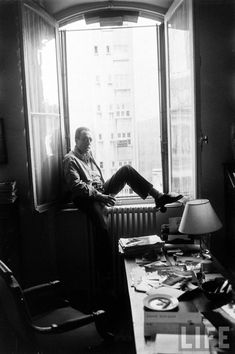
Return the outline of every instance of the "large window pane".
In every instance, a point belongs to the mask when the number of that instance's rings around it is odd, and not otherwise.
[[[86,28],[73,30],[66,28],[68,84],[71,146],[74,147],[74,133],[76,128],[80,126],[88,126],[94,133],[94,153],[105,177],[109,178],[117,169],[126,164],[130,164],[155,185],[158,189],[162,190],[162,172],[160,148],[160,123],[159,108],[157,47],[156,30],[156,23],[148,22],[146,26],[133,27],[127,24],[122,28]],[[134,196],[133,191],[127,186],[118,196]]]
[[[169,154],[170,188],[172,191],[179,192],[189,197],[195,197],[195,123],[194,100],[194,80],[193,57],[192,17],[192,5],[190,0],[182,2],[170,16],[166,22],[168,65],[168,98],[169,138]]]

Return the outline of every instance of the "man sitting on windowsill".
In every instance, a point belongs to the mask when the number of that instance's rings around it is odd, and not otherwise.
[[[112,257],[111,252],[110,238],[108,231],[107,216],[105,212],[105,206],[115,206],[115,197],[124,187],[127,183],[143,200],[149,195],[153,197],[157,208],[161,208],[166,204],[172,203],[182,198],[182,194],[174,196],[170,194],[165,194],[161,193],[157,190],[142,176],[130,165],[126,165],[122,167],[108,180],[104,181],[101,170],[93,158],[91,150],[92,135],[90,129],[85,127],[81,127],[76,130],[75,137],[75,148],[64,156],[64,175],[67,186],[71,193],[72,199],[75,205],[82,211],[88,214],[92,221],[95,228],[95,237],[94,241],[97,265],[103,274],[110,270]]]

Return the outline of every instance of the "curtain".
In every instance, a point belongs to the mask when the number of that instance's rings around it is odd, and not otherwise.
[[[57,56],[56,27],[54,21],[46,14],[33,7],[24,4],[23,9],[23,28],[24,50],[24,57],[26,85],[28,116],[28,132],[31,163],[30,163],[33,188],[33,198],[35,208],[39,211],[43,210],[56,201],[60,191],[61,167],[61,122],[59,92],[58,67]]]

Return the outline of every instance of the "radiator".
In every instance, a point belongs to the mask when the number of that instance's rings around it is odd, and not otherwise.
[[[159,215],[157,219],[157,212],[153,205],[140,205],[136,206],[132,205],[130,206],[116,206],[109,209],[108,214],[108,218],[111,241],[112,246],[113,250],[113,268],[114,272],[113,283],[113,288],[116,294],[119,294],[121,297],[124,290],[123,284],[126,282],[123,270],[123,262],[122,257],[119,257],[118,246],[118,241],[120,237],[126,237],[141,236],[153,234],[157,234],[157,222],[159,225]]]
[[[116,240],[122,237],[145,236],[143,235],[157,234],[157,210],[151,205],[147,205],[134,207],[133,205],[128,207],[114,207],[109,210],[109,227],[112,235]]]

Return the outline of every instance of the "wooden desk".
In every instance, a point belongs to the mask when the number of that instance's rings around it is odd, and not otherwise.
[[[133,326],[134,337],[135,341],[136,353],[139,354],[146,354],[169,353],[173,354],[182,353],[184,354],[193,353],[193,351],[184,350],[179,352],[179,344],[180,336],[176,334],[158,334],[154,336],[147,338],[144,337],[144,315],[143,300],[146,296],[146,293],[137,292],[132,285],[133,280],[131,274],[133,268],[137,266],[135,259],[124,259],[125,269],[127,283],[130,302]],[[204,299],[198,299],[195,304],[200,307],[201,312],[205,308],[206,304],[203,300],[208,301],[206,298]],[[206,319],[203,321],[207,327],[208,333],[210,330],[215,331],[214,326]],[[217,353],[212,349],[208,349],[204,350],[197,350],[196,353],[199,354]],[[221,274],[215,273],[217,274],[208,274],[209,278],[213,278]],[[214,339],[211,340],[210,346],[214,346]],[[226,351],[226,353],[235,353],[235,351]]]

